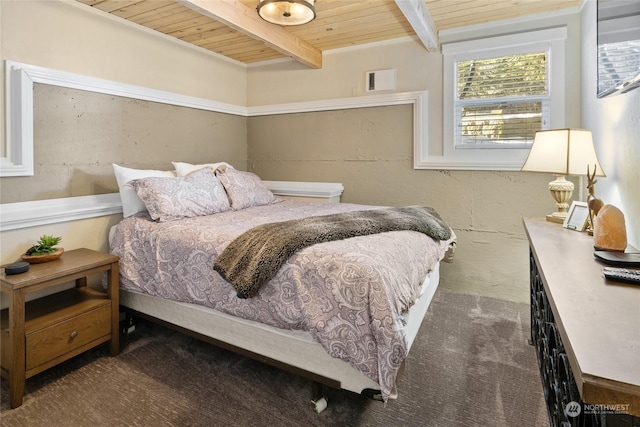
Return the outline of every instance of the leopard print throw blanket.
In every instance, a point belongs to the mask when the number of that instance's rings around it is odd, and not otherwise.
[[[236,289],[239,298],[248,298],[256,295],[261,286],[274,277],[280,268],[296,251],[314,244],[366,235],[392,231],[410,230],[420,232],[439,240],[448,240],[451,236],[451,230],[435,210],[429,207],[411,206],[398,208],[389,208],[341,213],[266,224],[255,227],[245,232],[230,243],[215,261],[213,268]]]

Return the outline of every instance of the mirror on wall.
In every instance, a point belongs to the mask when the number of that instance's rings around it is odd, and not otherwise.
[[[640,86],[640,0],[598,0],[597,15],[597,94],[598,98],[627,92]]]

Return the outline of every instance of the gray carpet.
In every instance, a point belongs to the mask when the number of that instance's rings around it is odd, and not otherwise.
[[[23,406],[12,410],[8,408],[8,384],[2,379],[0,423],[2,427],[19,426],[379,426],[549,426],[533,348],[526,344],[529,333],[529,310],[528,305],[493,299],[438,291],[414,344],[398,386],[399,398],[385,405],[346,391],[327,389],[325,394],[329,400],[329,408],[317,415],[310,405],[311,386],[307,380],[234,354],[147,322],[140,322],[135,333],[123,340],[121,354],[110,358],[105,344],[27,380]]]

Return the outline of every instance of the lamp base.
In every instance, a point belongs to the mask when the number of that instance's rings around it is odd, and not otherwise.
[[[555,213],[547,215],[546,216],[546,220],[549,221],[558,223],[563,224],[567,214],[566,215],[566,211],[563,216],[561,212],[555,212]]]
[[[556,207],[557,211],[551,214],[546,216],[546,220],[562,224],[567,216],[569,205],[568,201],[570,200],[574,189],[574,184],[566,179],[564,175],[556,175],[556,179],[548,184],[548,187],[552,196],[556,202]]]

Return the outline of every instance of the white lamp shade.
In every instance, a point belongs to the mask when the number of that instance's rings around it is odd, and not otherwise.
[[[534,142],[527,159],[522,167],[521,171],[540,172],[562,175],[586,175],[588,166],[590,174],[596,167],[596,176],[606,176],[598,160],[593,143],[591,131],[582,129],[553,129],[555,130],[539,131],[535,134]]]

